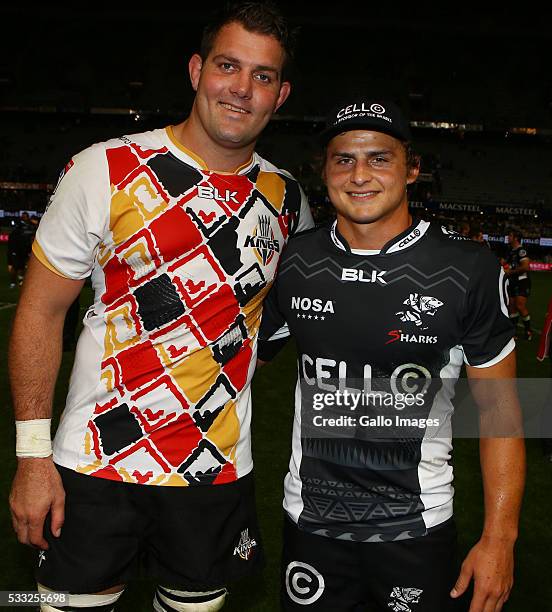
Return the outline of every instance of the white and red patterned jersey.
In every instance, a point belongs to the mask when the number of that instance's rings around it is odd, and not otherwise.
[[[87,312],[78,345],[66,405],[54,442],[54,461],[62,466],[95,476],[141,484],[180,486],[231,482],[252,470],[250,443],[250,381],[254,370],[263,299],[273,281],[281,252],[290,234],[313,225],[305,197],[295,179],[254,154],[250,161],[233,173],[210,172],[199,158],[177,142],[170,127],[96,144],[75,156],[67,166],[38,229],[33,251],[43,264],[64,277],[81,280],[91,275],[95,298]]]

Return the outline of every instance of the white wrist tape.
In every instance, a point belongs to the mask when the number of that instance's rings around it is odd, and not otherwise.
[[[50,428],[51,430],[51,419],[35,419],[31,420],[16,421],[16,457],[30,457],[43,458],[52,455],[52,446]]]

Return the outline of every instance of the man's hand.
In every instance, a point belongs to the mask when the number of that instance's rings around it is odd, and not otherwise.
[[[46,550],[50,547],[43,536],[44,519],[51,510],[51,531],[55,537],[59,537],[64,520],[65,494],[60,476],[53,462],[52,457],[46,458],[26,458],[18,460],[18,467],[13,482],[9,500],[13,527],[20,542]]]
[[[462,565],[460,574],[451,593],[451,597],[456,598],[462,595],[467,589],[472,578],[474,579],[474,592],[469,612],[499,612],[508,598],[513,585],[514,554],[513,553],[514,543],[500,539],[495,540],[483,536],[479,542],[471,549]]]

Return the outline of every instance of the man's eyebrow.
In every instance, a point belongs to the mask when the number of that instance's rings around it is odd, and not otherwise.
[[[220,54],[213,57],[213,61],[218,61],[223,60],[233,64],[241,65],[242,62],[237,58],[224,54]],[[253,68],[257,71],[273,72],[277,74],[279,72],[277,67],[268,65],[257,65]]]
[[[360,155],[364,154],[369,157],[375,157],[381,155],[395,155],[394,151],[390,149],[383,149],[379,150],[371,150],[367,152],[356,152],[356,153],[344,151],[336,151],[332,153],[332,157],[356,157]]]
[[[367,156],[375,157],[373,156],[386,155],[393,155],[395,154],[393,150],[389,149],[382,149],[380,150],[369,151]]]
[[[355,157],[355,154],[351,152],[341,151],[336,151],[332,153],[332,157]]]

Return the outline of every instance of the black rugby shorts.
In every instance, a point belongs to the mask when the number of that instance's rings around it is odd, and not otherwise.
[[[508,288],[508,293],[510,297],[524,297],[528,298],[530,296],[531,284],[531,280],[528,278],[520,280],[509,283]]]
[[[253,474],[248,475],[232,483],[218,485],[181,487],[153,486],[123,483],[81,474],[57,465],[66,491],[65,521],[59,538],[53,538],[50,529],[50,515],[46,519],[44,532],[50,548],[38,556],[36,576],[38,582],[52,589],[74,593],[94,593],[139,577],[140,569],[166,587],[195,591],[217,589],[261,569],[264,561],[255,507]]]
[[[450,612],[458,609],[459,602],[452,600],[449,595],[459,573],[456,552],[456,529],[452,519],[433,529],[425,536],[401,541],[369,543],[338,540],[301,531],[287,516],[284,527],[284,546],[282,564],[281,600],[283,610],[310,612],[388,612],[392,611],[433,612]]]

